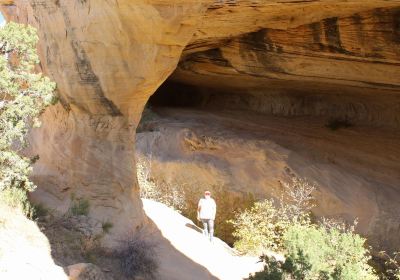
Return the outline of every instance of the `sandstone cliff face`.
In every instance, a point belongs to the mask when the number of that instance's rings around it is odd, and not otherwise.
[[[239,17],[241,9],[248,10],[251,15],[258,19],[259,12],[276,14],[280,10],[281,17],[268,15],[259,20],[256,31],[243,34],[239,30],[236,37],[223,37],[204,26],[200,26],[202,37],[198,33],[185,50],[178,68],[171,78],[175,81],[210,89],[216,93],[236,92],[249,93],[251,97],[246,97],[252,110],[268,113],[287,115],[313,115],[329,117],[346,117],[358,122],[400,128],[399,117],[400,100],[398,93],[400,89],[400,69],[399,64],[400,50],[399,31],[400,9],[397,1],[388,1],[384,3],[365,1],[362,8],[357,6],[355,2],[330,4],[317,7],[318,1],[312,1],[302,7],[294,4],[266,5],[262,7],[249,7],[243,4],[234,7],[222,23],[245,24],[251,20],[241,21]],[[218,104],[232,103],[232,96],[225,95]],[[222,16],[218,17],[217,9],[211,12],[222,22]],[[228,12],[224,6],[219,13]],[[216,37],[219,41],[215,44]]]
[[[41,187],[36,194],[36,199],[64,212],[70,207],[71,194],[91,201],[90,216],[98,220],[112,220],[114,236],[143,224],[144,219],[138,194],[133,150],[134,146],[135,128],[147,99],[175,68],[184,47],[191,38],[200,15],[205,9],[201,1],[178,1],[172,5],[167,1],[110,1],[41,1],[14,1],[14,5],[3,6],[3,10],[9,19],[32,24],[38,28],[41,41],[39,48],[43,70],[57,82],[58,90],[62,104],[48,110],[43,117],[45,125],[32,136],[32,149],[42,157],[35,169],[35,179]]]
[[[150,96],[170,74],[173,81],[198,87],[202,100],[216,108],[243,108],[267,114],[351,119],[354,123],[396,130],[400,127],[400,5],[399,1],[368,0],[282,1],[220,1],[162,0],[118,1],[16,0],[3,2],[2,9],[10,19],[35,25],[40,31],[41,68],[57,82],[62,105],[51,108],[43,115],[45,126],[32,134],[33,148],[41,157],[35,169],[35,178],[41,186],[35,199],[44,199],[63,212],[69,207],[71,193],[90,199],[93,205],[90,215],[94,218],[115,220],[115,236],[124,229],[123,225],[140,226],[144,221],[137,189],[134,158],[135,129],[145,104]],[[387,191],[399,193],[398,187],[382,187],[382,197],[390,197]],[[214,97],[203,100],[204,92]],[[366,196],[372,192],[365,187]],[[361,187],[348,192],[358,192]]]

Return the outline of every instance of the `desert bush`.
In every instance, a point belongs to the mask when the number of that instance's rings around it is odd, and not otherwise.
[[[114,225],[110,222],[103,222],[102,225],[102,229],[104,234],[108,234],[112,228],[113,226]]]
[[[32,208],[32,219],[34,220],[38,220],[44,218],[49,214],[51,214],[51,213],[50,209],[46,207],[42,204],[41,203],[37,204],[32,204],[31,202]]]
[[[232,235],[238,240],[233,244],[239,251],[256,255],[260,255],[270,250],[277,250],[281,248],[281,243],[282,233],[287,227],[287,221],[280,219],[280,215],[278,209],[274,205],[273,200],[265,200],[260,202],[256,202],[253,207],[245,210],[233,220],[231,222],[235,230]]]
[[[156,244],[146,239],[145,240],[143,233],[139,232],[135,234],[121,240],[119,246],[115,252],[114,255],[118,262],[122,273],[126,278],[131,279],[135,279],[135,277],[141,277],[149,280],[156,279],[158,274],[158,261],[156,257],[156,250],[155,252]]]
[[[19,188],[11,187],[13,188],[6,188],[1,191],[0,192],[0,203],[3,203],[10,206],[15,209],[19,209],[21,211],[28,217],[32,217],[33,215],[33,209],[31,205],[28,200],[28,196],[26,190]]]
[[[72,204],[69,210],[71,214],[75,216],[84,215],[84,216],[88,215],[90,207],[90,204],[88,200],[83,198],[73,198],[72,200]]]
[[[283,237],[288,228],[294,224],[310,224],[310,211],[314,205],[313,200],[312,193],[315,189],[315,186],[295,177],[290,183],[282,183],[283,191],[279,200],[268,199],[254,203],[254,206],[239,213],[230,222],[234,228],[233,236],[236,238],[235,247],[242,252],[256,255],[260,255],[270,251],[282,251],[284,248]]]
[[[344,226],[336,227],[326,227],[322,225],[307,225],[295,224],[290,226],[283,236],[284,247],[286,251],[284,264],[273,260],[263,257],[266,262],[264,271],[255,274],[255,275],[249,278],[253,280],[272,279],[285,279],[308,280],[317,279],[326,280],[330,279],[335,280],[354,280],[363,279],[367,280],[378,279],[374,271],[368,262],[371,259],[369,250],[364,247],[365,243],[365,239],[353,232],[353,227],[349,227],[343,232]]]
[[[35,189],[35,185],[28,179],[32,169],[31,164],[35,158],[31,159],[21,155],[21,151],[27,147],[26,136],[29,130],[40,125],[38,117],[45,108],[56,101],[54,94],[55,84],[40,73],[35,72],[35,67],[39,61],[36,49],[38,38],[36,30],[32,27],[11,22],[0,28],[0,192],[7,192],[2,195],[4,203],[16,203],[15,199],[20,199],[20,203],[26,215],[31,215],[27,193]]]
[[[151,176],[151,155],[147,157],[143,156],[138,156],[136,160],[137,171],[137,175],[140,189],[140,195],[142,198],[149,199],[162,203],[180,212],[185,208],[185,194],[184,189],[181,185],[177,184],[171,184],[164,182],[154,180]]]
[[[292,262],[292,275],[298,275],[304,279],[341,279],[345,280],[358,279],[377,279],[372,268],[367,264],[371,257],[368,250],[364,247],[365,243],[365,239],[351,230],[342,232],[343,227],[337,228],[335,227],[327,228],[323,226],[311,225],[292,225],[284,235],[284,242],[287,253],[287,258],[286,262]]]
[[[285,271],[288,270],[285,266],[285,263],[278,261],[273,257],[269,257],[266,255],[264,255],[260,257],[260,262],[261,260],[264,264],[264,269],[249,276],[250,277],[246,280],[292,280],[296,278],[293,278],[289,275],[285,275]]]
[[[380,279],[387,280],[400,280],[400,252],[394,252],[391,254],[384,251],[380,251],[377,257],[380,259],[376,260],[374,264],[380,263],[384,263],[379,267],[379,273]]]
[[[281,182],[283,189],[279,203],[279,209],[283,219],[287,221],[296,222],[302,224],[309,223],[310,215],[312,208],[315,207],[315,199],[312,194],[316,190],[316,186],[303,179],[302,179],[293,176],[290,182]]]

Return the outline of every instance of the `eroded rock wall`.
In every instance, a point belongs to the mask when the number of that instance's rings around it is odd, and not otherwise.
[[[323,6],[316,12],[316,1],[292,11],[292,20],[269,16],[263,17],[264,21],[257,31],[246,33],[224,40],[203,24],[202,36],[208,39],[218,37],[218,43],[206,45],[201,37],[195,37],[185,50],[178,68],[172,76],[172,80],[204,89],[203,93],[215,95],[219,99],[218,106],[234,105],[268,113],[284,115],[312,115],[330,118],[349,118],[356,122],[399,128],[400,56],[400,31],[399,27],[400,11],[399,3],[395,1],[383,3],[367,1],[365,6],[359,6],[354,2],[345,4],[340,2]],[[275,14],[280,8],[268,6],[262,8]],[[224,23],[235,18],[238,7],[231,7],[233,13]],[[261,8],[247,7],[255,15]],[[290,5],[281,4],[282,11],[290,8],[295,8]],[[230,97],[230,93],[240,93],[241,96]],[[296,14],[299,10],[303,11],[302,16]],[[210,13],[217,13],[218,8]],[[217,96],[219,92],[225,96]]]
[[[141,226],[144,222],[136,179],[134,152],[135,129],[147,99],[175,68],[184,47],[193,35],[198,20],[205,8],[201,1],[177,1],[172,4],[168,1],[51,1],[36,0],[32,1],[14,1],[14,5],[6,5],[2,8],[8,19],[35,25],[39,29],[41,64],[44,72],[57,82],[60,104],[47,110],[43,117],[44,126],[31,135],[31,148],[41,157],[34,169],[34,179],[41,186],[32,198],[64,213],[71,205],[71,196],[89,200],[90,206],[89,216],[101,222],[109,221],[114,224],[106,244],[112,244],[113,238]]]

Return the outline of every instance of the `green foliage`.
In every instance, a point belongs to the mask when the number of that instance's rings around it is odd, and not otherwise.
[[[365,239],[354,233],[352,228],[342,232],[343,227],[327,227],[324,225],[304,225],[296,224],[289,227],[283,238],[286,250],[285,261],[281,263],[267,257],[262,257],[266,264],[264,270],[248,278],[253,280],[272,279],[278,279],[287,280],[291,279],[300,280],[312,280],[316,279],[327,280],[355,280],[362,279],[369,280],[378,279],[373,270],[368,264],[370,258],[369,251],[364,247]]]
[[[40,125],[38,118],[41,112],[49,105],[55,102],[55,98],[53,94],[55,88],[55,84],[41,74],[35,72],[35,66],[39,62],[36,50],[36,45],[38,41],[36,30],[32,27],[10,22],[0,29],[0,151],[0,192],[13,188],[20,189],[10,191],[4,196],[10,199],[10,194],[14,194],[14,198],[7,201],[15,203],[14,199],[21,199],[21,203],[25,205],[28,201],[26,192],[34,190],[35,186],[28,178],[32,170],[31,166],[32,160],[19,154],[27,145],[25,138],[30,128],[35,127]],[[28,211],[25,206],[25,212]]]
[[[77,198],[79,199],[73,198],[72,200],[72,204],[70,210],[71,214],[75,216],[84,215],[88,215],[90,207],[90,204],[88,200],[83,198]]]
[[[234,219],[230,221],[234,228],[233,236],[237,239],[234,245],[239,250],[245,253],[256,255],[261,255],[271,251],[280,251],[284,249],[283,236],[289,227],[294,224],[308,224],[310,221],[310,210],[313,206],[313,198],[311,194],[316,187],[300,179],[294,178],[290,184],[283,183],[283,192],[280,201],[275,201],[271,199],[257,202],[249,209],[245,210],[237,215]]]
[[[264,262],[264,269],[261,271],[249,276],[248,280],[288,280],[291,278],[285,278],[284,276],[283,265],[282,263],[277,261],[273,258],[270,258],[265,255],[260,258],[260,260]]]
[[[258,202],[250,209],[240,213],[233,222],[235,229],[234,235],[239,239],[234,245],[241,251],[260,255],[265,262],[264,270],[253,275],[248,279],[257,280],[269,279],[292,280],[329,280],[327,279],[338,280],[378,279],[374,271],[368,264],[371,258],[368,250],[364,246],[366,240],[354,232],[355,223],[351,228],[340,222],[333,220],[323,219],[321,223],[315,225],[311,221],[311,210],[314,205],[312,193],[316,187],[304,181],[294,178],[291,184],[283,184],[284,192],[279,202],[268,200]],[[267,257],[268,252],[279,250],[285,255],[285,262],[279,262],[274,259]]]
[[[376,259],[374,263],[382,266],[378,268],[380,277],[380,279],[389,280],[400,280],[400,252],[394,252],[390,254],[384,251],[382,251],[378,253],[380,258],[379,257],[378,263]]]
[[[274,202],[271,200],[265,200],[261,202],[256,202],[252,208],[244,211],[233,220],[231,222],[236,229],[232,235],[238,239],[233,245],[240,251],[256,255],[260,255],[268,252],[268,250],[275,250],[281,247],[281,238],[283,230],[287,227],[287,221],[281,220],[280,218],[279,210],[273,206]]]
[[[295,179],[293,184],[287,185],[285,194],[290,198],[282,200],[275,206],[271,199],[256,203],[255,207],[241,214],[235,222],[237,230],[234,234],[240,234],[238,244],[243,251],[264,254],[262,258],[265,263],[264,270],[253,275],[248,279],[257,280],[271,279],[288,280],[354,280],[363,279],[368,280],[379,279],[368,263],[371,259],[369,250],[364,247],[366,240],[354,232],[355,224],[349,227],[338,221],[324,219],[318,224],[312,224],[310,217],[310,210],[313,206],[311,194],[315,188],[301,180]],[[272,258],[267,257],[265,253],[273,249],[279,249],[285,254],[285,262],[279,262]]]
[[[293,264],[292,269],[292,273],[304,279],[355,279],[377,279],[368,263],[369,259],[369,251],[364,248],[365,239],[351,231],[342,232],[337,227],[327,228],[323,226],[309,225],[294,225],[289,228],[284,237],[284,241],[287,252],[287,262],[289,261]]]
[[[110,222],[104,222],[102,223],[102,227],[103,233],[105,233],[106,234],[110,232],[110,231],[113,226],[114,225]]]
[[[13,208],[18,209],[23,212],[26,216],[31,217],[32,217],[32,215],[33,209],[28,201],[28,197],[27,193],[24,189],[18,188],[5,188],[4,190],[0,191],[0,202],[10,206]]]
[[[33,213],[33,217],[31,217],[35,220],[39,219],[44,217],[50,213],[50,210],[47,208],[42,204],[32,204]]]

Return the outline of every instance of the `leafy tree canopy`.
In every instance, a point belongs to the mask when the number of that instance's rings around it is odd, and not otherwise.
[[[39,62],[36,47],[38,40],[36,29],[30,26],[9,22],[0,29],[0,192],[8,189],[15,188],[25,191],[30,191],[34,190],[35,186],[29,179],[29,175],[32,169],[31,165],[33,160],[21,155],[21,150],[27,146],[26,140],[26,136],[29,130],[40,125],[38,118],[45,108],[56,101],[54,93],[56,85],[47,77],[38,72],[36,67]]]

